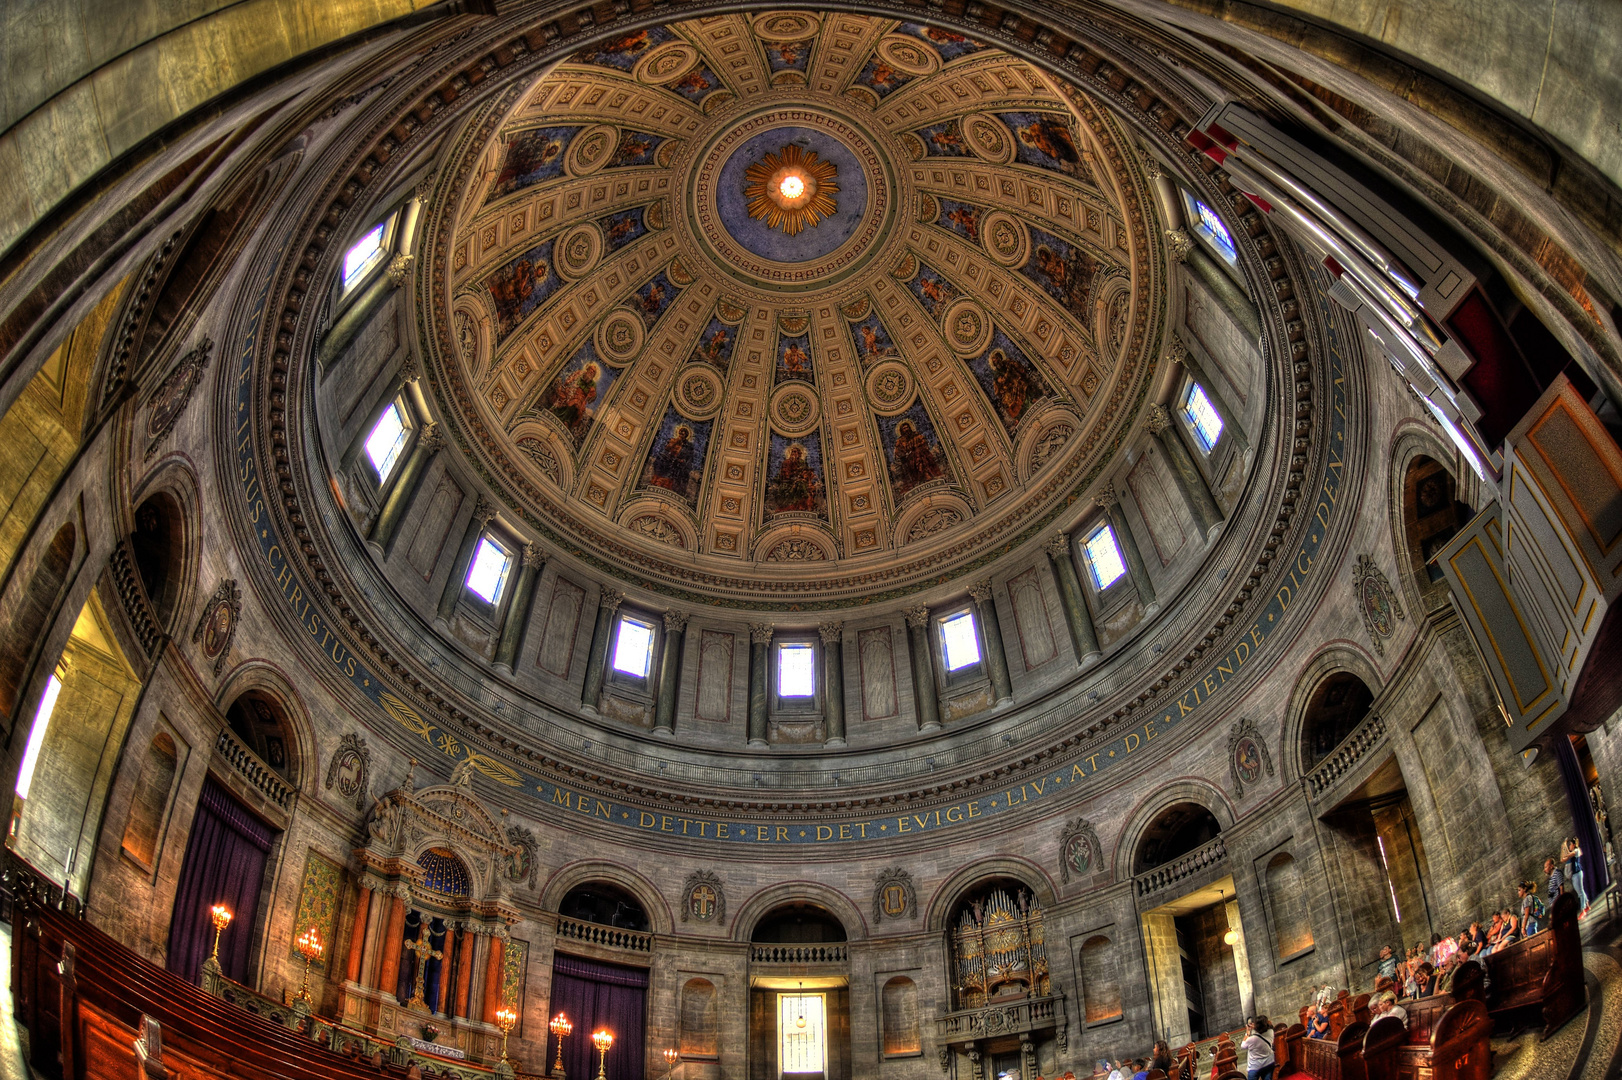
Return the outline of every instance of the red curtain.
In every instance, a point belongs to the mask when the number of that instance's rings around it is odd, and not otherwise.
[[[564,1059],[565,1074],[573,1080],[591,1080],[598,1075],[598,1056],[590,1038],[593,1032],[606,1027],[615,1038],[606,1060],[607,1080],[644,1080],[645,1006],[648,970],[611,965],[560,954],[555,956],[550,1007],[551,1017],[563,1011],[573,1025],[573,1032],[565,1042]],[[556,1060],[557,1046],[555,1038],[548,1036],[546,1067]]]
[[[212,950],[214,933],[209,908],[221,902],[233,913],[233,920],[220,938],[219,957],[223,974],[238,982],[247,982],[258,903],[264,880],[267,857],[277,833],[248,810],[225,789],[209,778],[205,783],[193,821],[172,914],[167,957],[169,969],[196,982],[202,964]]]

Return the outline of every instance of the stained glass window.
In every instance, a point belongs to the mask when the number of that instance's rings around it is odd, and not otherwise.
[[[466,579],[466,587],[492,605],[499,601],[512,561],[511,555],[490,537],[486,536],[480,539]]]
[[[377,225],[369,231],[346,252],[344,260],[343,275],[343,284],[346,289],[357,283],[382,257],[384,253],[383,244],[387,222]]]
[[[1191,382],[1183,404],[1182,411],[1192,428],[1203,450],[1208,454],[1216,444],[1224,426],[1222,418],[1217,412],[1200,384]]]
[[[778,647],[778,693],[780,697],[809,697],[815,694],[815,649],[810,643],[786,643]]]
[[[1183,197],[1192,223],[1192,229],[1213,248],[1232,266],[1237,263],[1237,250],[1231,235],[1218,216],[1208,205],[1185,192]]]
[[[956,671],[979,662],[981,656],[972,613],[967,610],[944,618],[940,625],[945,665],[948,671]]]
[[[1108,524],[1103,524],[1090,534],[1084,544],[1084,557],[1096,587],[1101,590],[1115,582],[1126,573],[1126,568],[1112,529]]]
[[[380,483],[386,482],[398,460],[408,438],[408,432],[396,403],[391,402],[383,412],[374,426],[364,445],[367,454],[378,474]]]

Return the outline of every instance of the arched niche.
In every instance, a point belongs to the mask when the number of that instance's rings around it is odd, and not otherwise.
[[[1081,944],[1079,963],[1084,1017],[1086,1024],[1101,1023],[1119,1018],[1124,1014],[1120,978],[1120,965],[1115,946],[1110,937],[1104,934],[1092,934]]]
[[[122,839],[123,852],[149,873],[157,866],[163,823],[170,799],[178,766],[178,751],[173,736],[166,730],[159,730],[152,738],[145,752],[133,793]]]
[[[697,977],[688,980],[681,989],[679,1008],[679,1050],[685,1059],[713,1060],[718,1057],[719,1003],[717,989],[709,979]]]
[[[819,944],[844,942],[849,938],[843,923],[829,910],[815,903],[800,901],[780,905],[765,913],[751,928],[750,939],[752,943],[775,944]]]
[[[1268,861],[1263,874],[1272,917],[1275,957],[1280,960],[1300,954],[1314,945],[1314,938],[1307,902],[1307,897],[1298,862],[1290,852],[1278,852]]]
[[[886,981],[880,993],[882,1049],[885,1057],[905,1057],[922,1053],[917,985],[912,978],[898,975]]]
[[[1032,893],[1044,908],[1052,905],[1058,896],[1053,881],[1041,867],[1027,860],[1014,856],[1000,856],[977,861],[960,868],[939,886],[926,907],[925,924],[928,930],[935,932],[949,930],[952,918],[962,909],[965,902],[987,881],[1002,879],[1017,882]]]
[[[1403,546],[1407,549],[1409,568],[1416,590],[1429,601],[1435,599],[1443,585],[1442,572],[1434,558],[1441,550],[1474,515],[1473,509],[1460,499],[1461,489],[1455,473],[1435,457],[1416,453],[1407,463],[1403,472],[1400,509]]]
[[[1374,698],[1374,693],[1359,675],[1351,671],[1340,670],[1330,673],[1317,682],[1307,697],[1302,711],[1299,740],[1299,753],[1303,773],[1308,772],[1333,751],[1367,716]]]
[[[539,905],[545,911],[560,911],[564,898],[577,887],[590,884],[613,886],[631,897],[641,908],[649,920],[649,929],[656,934],[670,934],[674,925],[671,911],[658,887],[634,870],[621,864],[600,860],[587,860],[559,867],[545,883],[540,892]]]
[[[297,730],[281,698],[265,690],[256,688],[246,690],[236,696],[225,709],[226,724],[240,744],[252,751],[268,766],[295,788],[299,786],[302,762]]]
[[[1222,824],[1210,808],[1198,801],[1182,800],[1163,807],[1151,818],[1138,835],[1133,853],[1132,874],[1136,876],[1172,861],[1214,840],[1222,831]]]
[[[575,886],[561,900],[557,913],[564,917],[627,930],[645,932],[650,930],[650,922],[645,908],[631,893],[615,884],[604,881],[589,881]]]
[[[179,499],[171,491],[159,490],[149,495],[135,508],[129,542],[137,573],[158,625],[166,630],[172,627],[185,582],[186,554],[186,513]]]
[[[843,894],[825,885],[809,881],[787,881],[765,888],[747,898],[739,907],[733,922],[733,939],[737,941],[764,940],[754,936],[762,923],[787,910],[818,911],[838,924],[843,936],[821,940],[843,941],[863,939],[867,934],[867,926],[862,911]]]

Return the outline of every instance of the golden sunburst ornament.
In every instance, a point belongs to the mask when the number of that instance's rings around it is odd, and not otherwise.
[[[764,220],[770,228],[780,228],[789,236],[797,235],[808,226],[815,226],[820,219],[832,216],[838,208],[832,196],[840,190],[834,180],[837,170],[834,162],[818,160],[817,152],[804,150],[790,143],[777,154],[767,153],[760,162],[749,165],[745,173],[745,193],[751,218]]]

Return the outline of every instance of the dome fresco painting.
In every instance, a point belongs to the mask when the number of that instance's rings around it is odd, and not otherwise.
[[[1108,115],[1037,68],[967,37],[879,18],[780,13],[699,20],[620,36],[565,58],[498,119],[458,143],[460,191],[426,226],[429,257],[449,259],[447,314],[471,327],[429,379],[451,422],[479,431],[480,454],[503,479],[501,496],[559,543],[612,544],[649,584],[744,607],[790,601],[824,608],[914,591],[923,582],[985,562],[989,552],[1032,536],[1113,454],[1119,433],[1132,423],[1162,332],[1152,314],[1166,305],[1164,257],[1136,210],[1151,193]],[[804,206],[772,203],[765,185],[793,168]]]
[[[83,1076],[154,1066],[189,1075],[603,1076],[605,1080],[1055,1080],[1168,1050],[1167,1076],[1231,1076],[1259,1014],[1279,1062],[1304,1075],[1564,1076],[1615,1069],[1609,797],[1622,765],[1609,660],[1622,646],[1622,470],[1615,160],[1594,138],[1622,93],[1535,10],[1470,12],[1471,35],[1442,34],[1398,4],[1377,33],[1337,12],[1133,3],[766,8],[716,2],[314,5],[288,0],[268,23],[259,5],[51,22],[0,43],[16,79],[0,146],[16,173],[0,231],[0,703],[15,794],[1,889],[13,906],[14,1016],[35,1070]],[[105,112],[70,107],[83,63]],[[166,72],[162,100],[139,89],[148,60]],[[1597,14],[1582,41],[1622,41]],[[1385,978],[1409,1022],[1385,1017]]]

